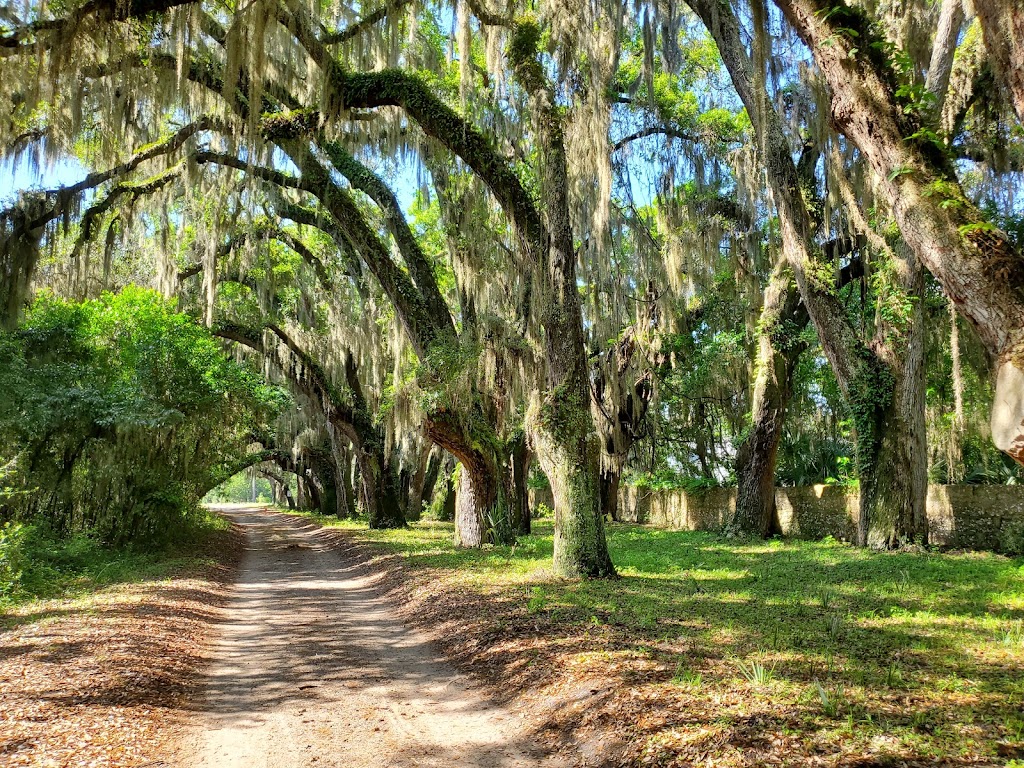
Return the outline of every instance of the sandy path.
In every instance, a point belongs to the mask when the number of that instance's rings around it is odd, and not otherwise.
[[[228,515],[246,530],[247,546],[222,636],[216,641],[197,728],[183,743],[184,764],[199,768],[288,768],[338,766],[470,766],[520,768],[557,765],[535,752],[517,717],[487,701],[435,651],[425,638],[399,621],[354,559],[301,519],[253,508],[229,510]]]

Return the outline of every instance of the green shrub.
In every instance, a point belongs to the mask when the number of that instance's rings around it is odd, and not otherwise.
[[[254,370],[226,356],[219,341],[206,329],[154,291],[133,287],[89,301],[73,302],[42,293],[17,329],[0,333],[0,392],[0,519],[45,523],[59,535],[71,537],[84,532],[114,546],[147,540],[159,543],[173,537],[204,493],[235,472],[249,448],[253,427],[273,414],[285,401],[281,390],[267,385]]]
[[[43,520],[26,523],[8,523],[0,528],[0,607],[7,607],[33,599],[67,596],[109,584],[149,578],[161,578],[182,562],[195,559],[195,554],[215,533],[227,530],[229,522],[201,507],[194,507],[184,515],[180,524],[159,543],[152,541],[117,547],[106,546],[95,533],[79,532],[69,536],[61,534]]]
[[[15,593],[21,580],[25,563],[24,544],[29,531],[28,526],[14,522],[9,522],[0,527],[0,600]]]
[[[1004,553],[1012,555],[1024,555],[1024,520],[1011,520],[1005,524],[1000,532],[999,539],[999,550]]]
[[[438,478],[434,492],[429,505],[424,505],[423,517],[427,520],[441,521],[445,519],[445,506],[449,492],[455,492],[449,490],[449,484],[443,476]]]
[[[499,489],[495,505],[491,509],[487,510],[485,515],[486,541],[498,545],[513,545],[516,541],[516,530],[512,518],[512,509],[507,500],[504,493]]]

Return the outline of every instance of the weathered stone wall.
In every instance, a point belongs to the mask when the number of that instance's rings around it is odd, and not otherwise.
[[[931,544],[968,549],[1000,549],[1009,525],[1024,529],[1024,486],[932,485],[928,493],[928,511]],[[717,530],[735,512],[736,488],[718,488],[697,492],[640,489],[632,487],[622,487],[619,500],[620,520],[679,530]],[[848,541],[855,536],[859,499],[857,491],[834,486],[817,485],[807,487],[779,488],[775,491],[779,523],[784,535],[809,539],[819,539],[828,536]],[[550,490],[530,490],[531,509],[536,510],[539,503],[553,506]]]
[[[776,505],[779,524],[784,535],[810,539],[819,539],[830,535],[837,539],[849,541],[855,537],[859,503],[858,492],[834,486],[817,485],[805,487],[776,488]]]
[[[1010,526],[1019,529],[1024,523],[1024,486],[985,486],[951,485],[947,486],[933,486],[929,487],[928,508],[931,540],[935,543],[966,549],[1000,549]]]
[[[715,530],[721,527],[735,511],[736,493],[735,488],[716,488],[696,493],[681,491],[656,491],[625,486],[620,493],[619,504],[620,519],[632,522],[642,522],[665,528],[691,530]]]

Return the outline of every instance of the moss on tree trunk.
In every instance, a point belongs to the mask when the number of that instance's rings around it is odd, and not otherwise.
[[[797,361],[808,345],[799,337],[808,321],[806,308],[801,302],[787,263],[782,260],[776,267],[766,292],[760,323],[759,344],[750,431],[737,452],[737,469],[738,489],[735,515],[727,527],[736,534],[766,537],[777,531],[775,509],[775,477],[777,458],[787,407],[792,394],[792,380]]]

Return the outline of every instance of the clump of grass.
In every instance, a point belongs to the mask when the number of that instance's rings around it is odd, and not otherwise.
[[[913,713],[910,720],[910,725],[914,730],[925,731],[931,727],[931,717],[929,712],[925,710],[920,710]]]
[[[1014,647],[1024,644],[1024,622],[1019,620],[1012,622],[1004,633],[1003,638],[1003,644],[1007,646]]]
[[[766,686],[774,680],[775,674],[775,664],[773,663],[770,667],[758,660],[751,660],[749,663],[737,658],[736,665],[741,674],[750,684],[761,687]]]
[[[680,663],[677,667],[676,672],[671,681],[673,684],[694,689],[700,689],[703,683],[703,675],[699,672],[687,667],[684,663]]]
[[[828,687],[823,686],[819,681],[815,680],[814,686],[824,714],[830,718],[836,718],[839,714],[847,705],[847,700],[844,686],[840,684]]]
[[[891,661],[886,671],[885,685],[890,688],[895,688],[899,686],[903,683],[903,676],[898,664],[896,661]]]
[[[896,582],[895,589],[896,593],[901,595],[909,591],[911,581],[909,573],[906,569],[901,569],[900,572],[898,581]]]
[[[548,600],[543,587],[537,586],[531,590],[531,597],[527,604],[527,609],[530,614],[536,614],[544,610],[547,604]]]

